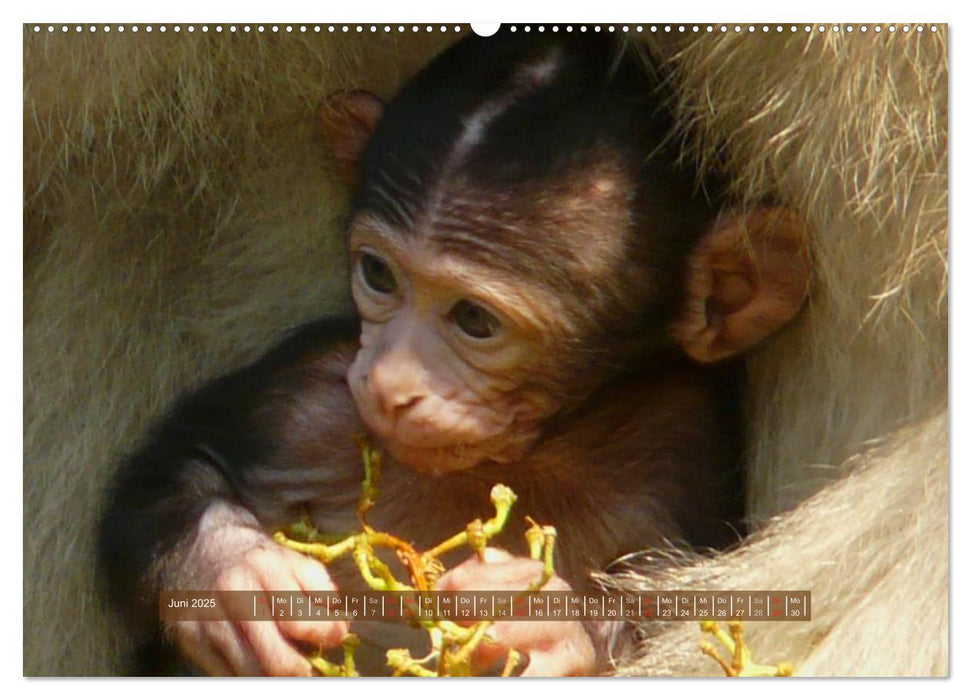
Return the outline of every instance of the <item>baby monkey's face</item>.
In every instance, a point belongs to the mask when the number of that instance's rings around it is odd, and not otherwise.
[[[502,275],[438,249],[430,237],[398,232],[378,222],[365,220],[354,223],[350,241],[353,296],[362,320],[361,348],[348,371],[347,379],[363,420],[375,432],[391,454],[414,469],[434,473],[465,469],[486,461],[512,462],[526,452],[538,435],[540,423],[556,411],[559,403],[545,389],[539,361],[546,349],[543,330],[548,326],[549,308],[544,308],[543,298]]]

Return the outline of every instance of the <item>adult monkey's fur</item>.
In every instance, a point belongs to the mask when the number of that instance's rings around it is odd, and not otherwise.
[[[67,34],[39,35],[25,29],[25,319],[24,670],[26,674],[116,674],[125,672],[131,645],[95,590],[94,529],[108,479],[124,450],[128,450],[177,393],[260,355],[286,327],[350,305],[340,219],[346,208],[346,192],[317,135],[316,106],[327,93],[365,85],[385,98],[454,36],[421,32],[418,36],[301,35],[243,34],[160,33]]]
[[[364,87],[386,96],[453,36],[434,34],[388,36],[101,34],[38,36],[25,29],[25,606],[25,674],[123,673],[130,643],[104,608],[93,581],[93,528],[104,487],[116,460],[178,391],[258,355],[283,328],[347,304],[339,227],[345,204],[343,191],[313,132],[316,99],[341,88]],[[705,36],[650,47],[673,70],[689,157],[727,166],[742,200],[756,202],[767,196],[805,211],[815,230],[812,246],[817,269],[812,302],[797,324],[749,359],[750,507],[757,526],[775,520],[738,552],[622,584],[648,587],[811,588],[814,622],[754,625],[745,628],[762,661],[784,659],[813,674],[942,674],[947,672],[947,469],[946,144],[947,66],[945,33],[790,34]],[[640,673],[714,673],[716,665],[698,653],[695,625],[658,629],[621,671]],[[784,513],[828,483],[832,484],[793,512]]]
[[[724,163],[742,201],[779,200],[805,213],[814,231],[815,284],[809,307],[793,327],[749,358],[748,435],[749,507],[754,529],[772,523],[740,551],[676,568],[657,555],[638,563],[658,573],[615,579],[614,584],[651,589],[813,589],[812,624],[749,624],[745,630],[753,648],[777,660],[791,661],[805,675],[940,675],[948,673],[947,322],[947,60],[945,31],[930,32],[917,35],[817,33],[775,36],[730,35],[653,46],[673,71],[688,151],[702,163]],[[697,654],[698,632],[689,624],[649,630],[648,641],[623,666],[622,673],[679,674],[711,673],[712,660]],[[828,482],[830,486],[794,511],[785,513]]]

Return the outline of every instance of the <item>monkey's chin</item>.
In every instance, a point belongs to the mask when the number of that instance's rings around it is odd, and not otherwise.
[[[388,441],[384,446],[395,460],[418,472],[434,476],[473,469],[484,463],[510,463],[520,458],[527,449],[525,445],[511,444],[499,449],[494,446],[462,444],[440,447],[415,447]]]
[[[488,452],[469,445],[458,445],[442,447],[424,448],[408,446],[397,443],[388,443],[385,448],[397,461],[416,471],[435,476],[471,469],[489,458]]]

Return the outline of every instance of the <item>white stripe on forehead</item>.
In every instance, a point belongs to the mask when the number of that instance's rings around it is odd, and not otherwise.
[[[555,47],[544,56],[518,66],[505,93],[492,99],[487,100],[465,119],[463,131],[446,158],[442,174],[446,176],[462,163],[476,145],[482,142],[485,133],[491,123],[520,99],[534,90],[551,82],[556,74],[562,58],[560,47]]]
[[[369,187],[372,192],[385,201],[399,218],[406,229],[414,229],[424,225],[439,223],[438,216],[442,209],[449,184],[453,182],[453,175],[461,169],[471,152],[484,141],[489,126],[506,111],[533,91],[553,81],[562,65],[562,47],[552,47],[547,53],[516,66],[508,82],[495,97],[487,99],[462,120],[462,130],[445,156],[440,170],[431,182],[420,184],[414,173],[403,173],[399,166],[395,171],[395,178],[410,175],[419,192],[425,190],[427,197],[414,213],[402,202],[409,200],[412,190],[403,186],[384,170],[379,171]],[[455,202],[453,192],[450,204]]]

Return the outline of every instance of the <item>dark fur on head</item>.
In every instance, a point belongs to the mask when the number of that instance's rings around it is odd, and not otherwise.
[[[375,217],[398,235],[427,237],[442,253],[452,252],[518,279],[530,279],[560,298],[576,300],[563,306],[560,322],[579,343],[570,351],[580,362],[624,366],[636,354],[665,343],[667,332],[679,309],[684,287],[684,260],[717,215],[721,204],[708,199],[695,174],[677,169],[678,158],[669,140],[671,124],[664,87],[636,53],[608,35],[523,35],[504,31],[490,39],[466,38],[436,59],[388,106],[361,160],[354,204],[359,217]]]

